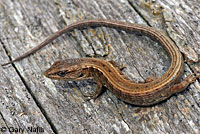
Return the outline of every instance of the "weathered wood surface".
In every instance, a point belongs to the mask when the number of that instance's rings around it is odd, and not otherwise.
[[[166,71],[170,64],[167,54],[159,44],[145,36],[128,33],[121,31],[102,27],[100,28],[89,28],[82,30],[76,30],[64,35],[51,43],[46,47],[36,53],[25,59],[5,67],[0,67],[1,75],[0,83],[1,87],[0,92],[0,133],[9,133],[8,128],[22,129],[30,127],[41,128],[46,134],[53,133],[59,134],[68,133],[100,133],[104,134],[108,133],[147,134],[181,134],[195,134],[200,133],[200,86],[198,81],[188,87],[187,90],[172,97],[166,101],[151,107],[140,107],[127,104],[117,98],[107,89],[98,99],[89,101],[84,101],[82,94],[95,90],[95,84],[91,81],[70,82],[60,81],[53,81],[44,77],[42,73],[55,61],[60,59],[100,55],[107,60],[113,60],[122,64],[126,64],[127,68],[123,70],[126,75],[133,80],[140,81],[151,75],[160,76]],[[0,5],[0,58],[1,64],[6,62],[20,55],[38,44],[51,34],[56,31],[67,25],[80,20],[100,18],[118,20],[152,26],[164,31],[176,44],[184,55],[186,55],[191,59],[197,61],[200,53],[200,5],[199,1],[192,0],[188,1],[172,0],[153,1],[151,5],[144,1],[124,0],[117,1],[113,0],[51,0],[33,1],[27,0],[5,1],[1,0]],[[193,63],[185,62],[185,72],[183,77],[196,70],[200,70],[199,63]],[[111,46],[111,53],[107,56],[109,43]],[[4,127],[7,131],[3,132]]]

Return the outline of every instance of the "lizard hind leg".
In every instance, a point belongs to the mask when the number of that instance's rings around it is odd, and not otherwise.
[[[154,75],[147,77],[145,80],[146,83],[151,82],[157,79],[156,75],[154,73]]]
[[[140,81],[137,83],[148,83],[153,81],[157,79],[157,78],[155,74],[154,75],[147,77],[144,81]]]
[[[196,76],[193,75],[196,73],[191,73],[193,74],[188,75],[183,81],[179,83],[174,85],[171,89],[171,92],[175,93],[180,92],[184,90],[198,78],[200,77],[200,74],[196,74]]]

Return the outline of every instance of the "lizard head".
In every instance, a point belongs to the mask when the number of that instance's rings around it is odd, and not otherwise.
[[[79,59],[66,59],[68,60],[56,61],[48,70],[47,69],[44,73],[45,76],[51,79],[62,80],[79,80],[84,79],[88,77],[88,75],[87,71],[82,68],[81,64],[81,60]]]

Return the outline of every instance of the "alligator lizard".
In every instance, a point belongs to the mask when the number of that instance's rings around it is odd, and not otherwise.
[[[159,41],[164,48],[170,56],[171,64],[168,70],[161,77],[157,78],[145,83],[137,83],[132,81],[125,77],[121,71],[114,62],[111,62],[95,58],[87,58],[69,59],[55,62],[48,70],[44,72],[45,76],[52,79],[73,80],[78,80],[90,78],[95,80],[97,84],[97,88],[94,94],[90,94],[91,98],[96,98],[100,94],[102,90],[102,86],[105,86],[113,92],[117,97],[126,102],[132,104],[144,106],[152,105],[157,103],[168,98],[174,94],[183,91],[187,86],[195,81],[200,75],[200,74],[196,75],[192,74],[188,76],[181,82],[179,82],[183,73],[184,69],[184,65],[183,58],[179,50],[170,39],[161,32],[153,28],[141,25],[100,19],[101,20],[88,20],[77,22],[67,26],[64,28],[53,34],[39,45],[34,48],[21,56],[5,64],[2,64],[2,66],[9,64],[22,59],[32,54],[46,45],[61,35],[72,30],[76,28],[80,29],[85,27],[92,26],[99,27],[97,26],[102,26],[129,31],[139,32],[147,35]]]

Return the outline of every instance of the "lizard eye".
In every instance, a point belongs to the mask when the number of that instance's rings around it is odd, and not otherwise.
[[[79,77],[83,77],[84,75],[82,72],[79,76]]]
[[[58,71],[60,72],[55,73],[61,77],[63,77],[68,73],[65,71]]]

